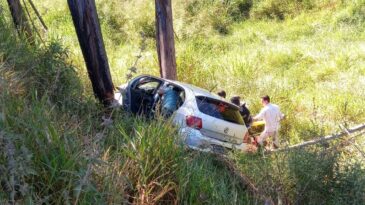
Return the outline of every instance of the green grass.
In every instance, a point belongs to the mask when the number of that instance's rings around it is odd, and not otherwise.
[[[104,110],[93,97],[92,91],[67,5],[63,0],[47,1],[36,3],[49,28],[48,34],[43,33],[46,43],[33,47],[26,44],[23,38],[18,38],[12,26],[6,2],[1,3],[3,11],[0,20],[0,155],[0,204],[14,197],[19,204],[43,203],[48,204],[125,204],[130,201],[139,204],[170,204],[176,202],[183,204],[258,204],[249,193],[227,169],[208,154],[189,151],[179,143],[176,130],[164,122],[141,119],[119,110]],[[260,110],[259,96],[269,93],[275,103],[280,105],[287,118],[282,124],[281,135],[282,145],[293,144],[337,131],[340,124],[350,125],[365,122],[365,90],[365,24],[363,0],[344,1],[336,0],[321,1],[271,0],[235,0],[229,1],[190,0],[186,1],[173,1],[174,23],[178,74],[179,80],[210,89],[225,89],[229,95],[240,94],[254,113]],[[365,183],[364,158],[354,146],[338,147],[338,141],[305,150],[268,156],[234,153],[229,156],[239,168],[272,198],[300,204],[364,204]],[[142,55],[137,64],[138,74],[146,73],[158,75],[158,67],[154,38],[154,6],[152,1],[96,1],[114,83],[117,85],[126,82],[126,75],[141,51]],[[111,126],[103,126],[101,118],[106,115],[111,115],[114,121]],[[356,139],[362,150],[363,140]]]
[[[303,129],[303,125],[315,121],[328,132],[335,130],[340,123],[359,123],[365,120],[364,109],[361,105],[365,95],[363,91],[364,82],[365,56],[363,50],[364,34],[363,1],[355,1],[344,3],[340,1],[275,1],[227,1],[225,5],[217,1],[194,1],[174,2],[174,22],[176,37],[176,50],[179,79],[208,89],[215,88],[226,89],[229,95],[237,94],[242,96],[254,112],[259,111],[259,95],[270,94],[276,103],[280,105],[292,123],[287,132],[292,134],[286,138],[298,141],[303,137],[298,135],[299,130]],[[97,1],[105,42],[114,82],[117,85],[125,82],[129,67],[133,66],[140,49],[142,38],[139,33],[143,32],[147,47],[143,51],[137,65],[139,74],[146,73],[158,75],[158,65],[153,37],[154,29],[154,9],[153,2],[146,3],[142,1],[102,2]],[[52,12],[54,4],[48,2],[39,6],[50,28],[50,36],[62,36],[61,39],[72,53],[71,57],[73,64],[77,66],[86,91],[90,90],[81,54],[69,15],[67,6],[61,2],[57,12]],[[228,21],[227,25],[228,33],[224,35],[214,28],[214,23],[223,24],[213,16],[220,16]],[[237,8],[246,9],[246,16],[237,16],[233,11]],[[275,11],[284,16],[283,20],[275,18]],[[279,6],[283,11],[274,10]],[[108,9],[116,7],[122,9]]]

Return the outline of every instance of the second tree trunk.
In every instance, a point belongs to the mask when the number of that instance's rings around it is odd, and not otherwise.
[[[176,80],[177,76],[176,69],[175,48],[174,43],[174,35],[172,13],[171,0],[155,0],[156,27],[156,44],[159,63],[160,69],[160,74],[162,78]]]

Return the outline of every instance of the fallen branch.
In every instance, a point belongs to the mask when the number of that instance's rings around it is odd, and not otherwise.
[[[238,169],[234,162],[222,155],[216,154],[215,156],[217,160],[225,166],[234,176],[236,176],[239,181],[239,182],[243,187],[247,188],[250,193],[257,199],[264,203],[264,205],[274,205],[274,203],[271,197],[267,197],[263,191],[256,187],[252,181]]]
[[[311,145],[317,144],[332,140],[341,138],[342,137],[347,136],[354,133],[358,132],[365,129],[365,124],[361,124],[361,125],[356,126],[336,134],[334,134],[322,137],[317,139],[311,140],[298,144],[283,148],[275,150],[268,151],[267,153],[272,153],[277,152],[288,151],[290,150],[303,148],[308,146]]]

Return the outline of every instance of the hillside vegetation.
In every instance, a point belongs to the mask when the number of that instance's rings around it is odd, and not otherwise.
[[[16,34],[5,2],[1,2],[0,27],[0,203],[37,204],[254,204],[261,203],[245,189],[221,162],[209,154],[189,151],[180,143],[176,130],[168,123],[157,120],[150,121],[133,116],[121,110],[105,110],[95,101],[66,2],[61,0],[35,2],[49,28],[47,33],[39,29],[46,42],[31,46],[21,37]],[[269,94],[275,103],[280,105],[287,118],[283,123],[280,135],[283,146],[293,144],[337,131],[340,124],[349,126],[365,122],[365,0],[314,0],[187,0],[173,2],[174,25],[178,73],[178,79],[208,89],[225,89],[229,95],[240,94],[254,113],[260,110],[259,97],[264,94]],[[351,142],[357,146],[345,146],[343,141],[321,144],[308,149],[272,155],[232,153],[228,156],[254,183],[276,202],[280,200],[285,204],[365,204],[365,183],[364,140],[359,138]],[[154,37],[154,2],[139,0],[96,0],[113,80],[116,85],[124,83],[128,80],[129,69],[137,61],[137,74],[147,73],[158,75],[158,67]],[[101,119],[110,116],[113,120],[112,125]]]

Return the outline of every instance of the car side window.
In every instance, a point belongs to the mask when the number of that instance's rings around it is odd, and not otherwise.
[[[201,96],[196,97],[198,108],[201,112],[210,116],[230,122],[238,124],[244,124],[243,120],[239,112],[239,109],[230,105],[225,102],[216,100]]]

